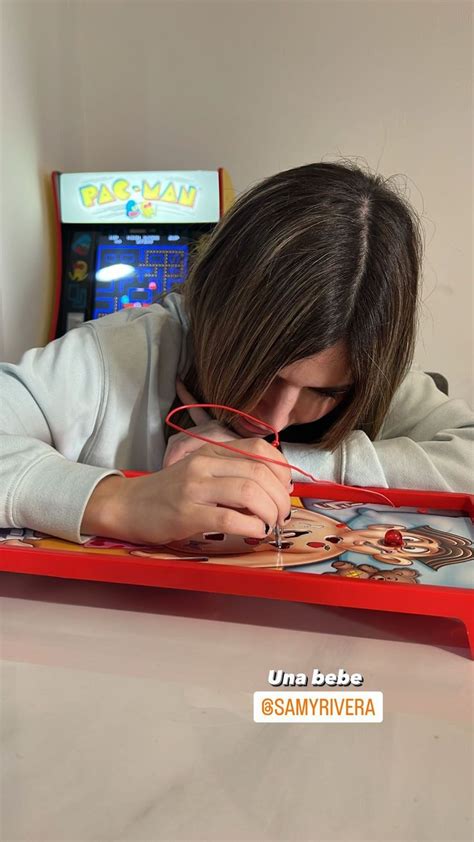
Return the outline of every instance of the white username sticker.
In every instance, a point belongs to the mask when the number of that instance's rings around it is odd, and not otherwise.
[[[255,722],[266,723],[292,722],[298,723],[383,723],[383,693],[379,691],[298,692],[258,691],[254,693],[253,716]]]

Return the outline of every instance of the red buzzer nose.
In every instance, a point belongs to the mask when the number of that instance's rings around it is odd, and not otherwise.
[[[392,547],[403,547],[403,538],[402,534],[399,530],[391,529],[385,533],[384,540],[384,545]]]

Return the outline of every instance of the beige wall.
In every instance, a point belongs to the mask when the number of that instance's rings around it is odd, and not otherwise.
[[[45,342],[49,324],[54,279],[53,262],[53,234],[50,213],[50,188],[48,176],[52,170],[82,167],[82,134],[79,120],[72,115],[71,101],[77,98],[77,80],[79,73],[73,62],[75,53],[68,48],[70,35],[70,10],[67,3],[26,2],[19,0],[15,2],[1,2],[1,124],[0,141],[1,145],[0,306],[0,354],[3,359],[16,360],[25,349]]]
[[[11,359],[45,338],[52,290],[51,240],[47,220],[43,174],[54,168],[67,170],[228,167],[238,191],[280,169],[323,158],[358,157],[386,175],[404,173],[409,195],[422,215],[426,234],[425,290],[417,360],[422,367],[445,372],[454,395],[469,398],[472,385],[472,128],[471,4],[467,2],[370,2],[243,0],[151,2],[103,0],[3,1],[4,89],[2,104],[4,195],[2,270],[4,355]]]

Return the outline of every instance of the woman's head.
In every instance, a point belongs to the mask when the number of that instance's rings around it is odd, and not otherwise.
[[[247,410],[280,429],[291,424],[308,423],[327,413],[340,402],[338,417],[323,439],[324,447],[335,448],[351,429],[363,429],[372,439],[377,434],[394,393],[411,362],[414,344],[421,256],[421,239],[415,213],[382,176],[369,174],[352,165],[321,163],[294,168],[266,179],[239,198],[213,232],[193,266],[184,288],[195,361],[187,384],[203,400]],[[229,416],[216,412],[217,419],[229,423]],[[331,396],[325,393],[329,387],[342,390]]]

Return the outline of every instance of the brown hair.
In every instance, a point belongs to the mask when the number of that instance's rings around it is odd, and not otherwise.
[[[473,545],[471,540],[467,538],[438,530],[429,526],[422,526],[417,528],[409,529],[410,534],[418,535],[423,538],[427,537],[437,542],[439,548],[436,554],[426,559],[418,555],[415,559],[436,571],[445,566],[462,562],[472,560],[474,556]]]
[[[353,429],[361,429],[373,440],[379,431],[391,401],[412,360],[415,337],[422,243],[416,214],[389,181],[351,164],[315,163],[270,176],[240,197],[218,224],[195,259],[184,289],[194,361],[184,380],[189,390],[201,401],[224,404],[251,411],[281,369],[297,361],[316,354],[344,339],[350,353],[353,388],[335,421],[323,437],[319,445],[334,450]],[[216,410],[213,414],[221,423],[229,423],[229,415]]]

